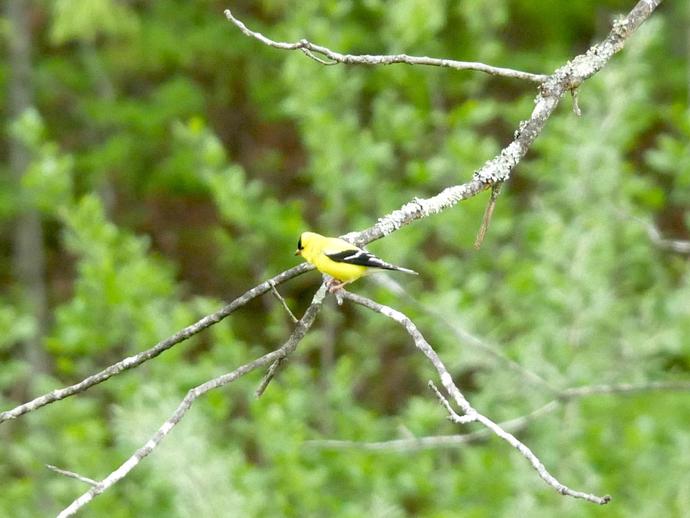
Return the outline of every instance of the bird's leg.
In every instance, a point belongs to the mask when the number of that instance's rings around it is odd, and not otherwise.
[[[332,278],[327,281],[327,288],[329,293],[334,293],[343,288],[346,283],[345,283],[334,278]]]

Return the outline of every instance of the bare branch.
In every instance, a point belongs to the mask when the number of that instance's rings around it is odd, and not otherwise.
[[[475,240],[474,247],[475,249],[479,249],[483,242],[494,211],[497,199],[500,193],[502,183],[497,183],[492,186],[490,198],[484,213],[481,225]]]
[[[601,505],[608,503],[612,499],[608,496],[599,496],[571,489],[560,482],[550,474],[544,465],[534,453],[523,443],[499,425],[473,408],[454,383],[450,374],[440,358],[410,319],[402,313],[392,308],[380,304],[366,298],[343,290],[343,298],[373,310],[393,320],[402,326],[412,338],[415,344],[430,361],[438,373],[444,388],[464,415],[459,417],[451,408],[451,419],[456,420],[456,416],[460,418],[460,422],[471,420],[477,421],[521,453],[529,462],[543,480],[560,494],[582,499]]]
[[[269,291],[271,287],[286,281],[309,270],[314,269],[307,262],[285,271],[249,290],[216,312],[206,316],[155,345],[149,349],[124,359],[89,377],[76,384],[55,390],[36,398],[13,409],[0,413],[0,423],[17,417],[46,405],[63,399],[84,391],[125,371],[138,366],[205,329],[221,321],[236,310],[249,302],[253,299]]]
[[[64,470],[53,465],[47,464],[46,467],[50,470],[67,477],[73,478],[95,487],[98,483],[97,481],[70,471]]]
[[[690,391],[690,381],[652,381],[648,382],[632,383],[608,384],[587,386],[570,388],[562,391],[560,398],[566,400],[596,395],[617,394],[625,394],[655,391]]]
[[[628,37],[647,19],[662,0],[640,0],[627,16],[619,20],[605,39],[592,47],[584,54],[577,56],[560,68],[540,86],[540,92],[535,101],[535,106],[529,119],[520,123],[514,140],[495,157],[487,162],[475,172],[472,180],[463,184],[448,187],[438,194],[426,199],[417,198],[378,220],[377,224],[363,231],[350,233],[342,237],[358,245],[363,245],[381,238],[418,219],[437,213],[454,206],[459,202],[473,196],[495,184],[508,180],[512,171],[524,156],[534,141],[541,132],[564,94],[579,86],[585,81],[602,69],[613,56],[622,49]]]
[[[107,490],[124,477],[155,449],[158,445],[182,419],[191,407],[194,401],[209,391],[229,384],[255,369],[265,366],[280,358],[284,358],[294,350],[310,328],[321,308],[326,292],[325,284],[321,286],[314,296],[311,304],[289,338],[283,346],[252,361],[240,367],[229,373],[224,374],[206,382],[190,390],[172,415],[145,444],[120,466],[92,488],[75,500],[59,514],[57,518],[65,518],[73,515],[97,496]]]
[[[668,238],[664,238],[659,230],[654,224],[640,220],[644,224],[650,239],[655,245],[662,249],[682,254],[690,254],[690,241],[669,239]]]
[[[234,16],[230,10],[226,9],[224,13],[228,20],[236,26],[247,36],[255,39],[268,46],[283,50],[300,50],[310,58],[324,65],[343,64],[368,65],[380,65],[401,64],[434,66],[462,70],[469,70],[483,72],[490,75],[525,80],[537,83],[541,83],[547,79],[547,75],[530,73],[507,68],[491,66],[483,63],[434,58],[423,56],[411,56],[406,54],[386,55],[361,55],[343,54],[313,43],[305,39],[293,43],[279,42],[275,41],[258,32],[251,30],[241,21]],[[331,61],[327,61],[319,56],[323,56]]]
[[[494,433],[485,428],[480,430],[465,434],[430,436],[415,438],[410,438],[373,442],[366,442],[339,440],[311,440],[305,441],[305,445],[326,449],[358,449],[370,451],[415,451],[445,448],[452,448],[491,437]],[[553,400],[528,414],[500,423],[500,427],[507,431],[514,432],[520,431],[527,427],[529,423],[556,410],[560,405],[559,400]]]
[[[287,304],[285,300],[280,294],[276,288],[274,283],[270,279],[268,282],[270,283],[272,292],[273,294],[278,300],[291,318],[292,322],[296,324],[298,320],[292,312]]]
[[[558,396],[541,407],[525,415],[500,423],[499,427],[511,432],[521,431],[534,421],[555,411],[568,401],[598,395],[625,395],[655,391],[690,391],[690,381],[653,381],[651,382],[610,384],[576,387],[565,389]],[[372,442],[367,442],[340,440],[311,440],[305,441],[305,445],[326,449],[359,449],[371,451],[413,451],[455,447],[489,437],[492,433],[487,428],[472,433],[411,438]]]

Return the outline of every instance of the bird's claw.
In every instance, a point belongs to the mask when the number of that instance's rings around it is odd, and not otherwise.
[[[335,293],[340,290],[342,290],[345,284],[345,283],[336,279],[331,279],[327,281],[327,288],[329,293]]]

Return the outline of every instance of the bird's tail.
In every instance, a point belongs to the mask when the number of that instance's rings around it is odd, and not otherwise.
[[[416,271],[402,267],[396,266],[393,269],[393,270],[398,271],[409,274],[416,275],[420,275]]]

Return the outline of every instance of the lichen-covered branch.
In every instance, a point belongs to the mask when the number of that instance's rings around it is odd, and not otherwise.
[[[362,231],[348,234],[344,237],[359,245],[363,245],[387,235],[416,220],[442,211],[455,205],[460,201],[467,199],[492,186],[507,181],[512,171],[525,155],[553,113],[563,95],[578,88],[582,83],[603,68],[614,55],[622,49],[628,37],[647,19],[662,0],[640,0],[628,15],[617,21],[608,35],[603,41],[593,46],[584,54],[579,55],[558,69],[540,85],[540,91],[535,100],[535,106],[529,119],[521,122],[515,133],[514,140],[497,155],[475,172],[472,179],[465,183],[449,187],[436,195],[426,199],[416,198],[395,211],[379,219],[376,225]]]

